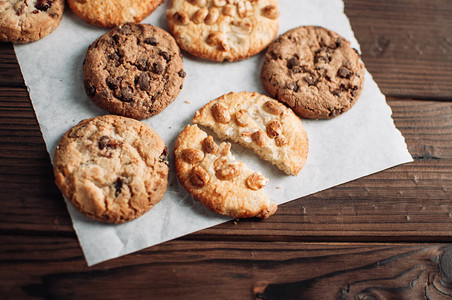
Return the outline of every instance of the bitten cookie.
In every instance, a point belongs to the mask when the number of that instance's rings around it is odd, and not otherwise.
[[[112,223],[120,223],[132,220],[144,214],[162,199],[167,187],[168,166],[167,155],[167,149],[159,135],[145,124],[136,120],[114,115],[106,115],[99,117],[84,120],[65,133],[57,146],[54,158],[54,172],[57,186],[74,207],[87,216],[96,220]]]
[[[146,17],[154,11],[157,7],[163,3],[163,0],[105,0],[101,1],[93,0],[67,0],[68,4],[73,13],[88,23],[93,25],[111,28],[128,22],[137,23],[141,22]]]
[[[88,49],[83,67],[83,76],[85,89],[88,96],[95,104],[111,113],[138,119],[143,119],[158,114],[170,104],[176,98],[183,86],[183,82],[186,75],[183,66],[182,55],[173,37],[167,32],[160,28],[147,24],[136,24],[128,23],[111,30],[96,40]]]
[[[195,125],[187,125],[177,138],[175,149],[175,159],[177,176],[179,181],[191,195],[205,206],[215,212],[237,218],[259,217],[266,218],[274,214],[277,209],[277,205],[269,201],[268,197],[262,189],[269,180],[259,172],[255,172],[247,168],[244,163],[235,160],[230,151],[230,144],[222,142],[219,146],[213,140],[212,136],[209,136]]]
[[[278,21],[279,13],[277,0],[246,1],[242,0],[172,0],[167,13],[167,18],[170,30],[182,49],[194,55],[207,59],[221,62],[225,60],[234,61],[250,57],[262,51],[276,36],[278,29]]]
[[[333,31],[321,27],[305,26],[293,29],[278,37],[269,47],[265,56],[261,77],[264,87],[270,95],[290,106],[301,117],[313,119],[327,119],[335,117],[349,110],[357,101],[362,91],[364,78],[364,66],[357,51],[351,48],[348,41]]]
[[[309,147],[307,134],[300,119],[293,111],[274,99],[257,93],[243,92],[239,93],[230,93],[222,96],[210,102],[197,112],[192,120],[193,123],[209,127],[222,139],[228,139],[253,150],[259,157],[272,163],[289,175],[297,175],[306,162]]]
[[[15,43],[25,43],[39,40],[55,30],[59,25],[63,15],[64,7],[64,0],[40,0],[34,1],[16,0],[0,1],[0,41],[7,41]]]

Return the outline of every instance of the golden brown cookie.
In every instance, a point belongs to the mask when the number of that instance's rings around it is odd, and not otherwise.
[[[176,172],[179,181],[191,195],[205,206],[215,212],[237,218],[259,217],[266,218],[274,214],[278,206],[270,201],[263,188],[269,180],[259,172],[255,172],[246,167],[244,163],[235,160],[230,151],[230,143],[216,144],[213,139],[195,125],[187,125],[180,134],[176,142],[175,151]]]
[[[101,1],[95,0],[68,0],[67,2],[70,8],[74,13],[76,15],[88,23],[93,25],[110,28],[113,27],[130,22],[134,23],[138,23],[154,11],[157,7],[163,3],[163,0],[105,0]]]
[[[170,30],[182,49],[196,56],[220,62],[225,60],[234,61],[250,57],[260,52],[274,39],[277,33],[279,13],[277,0],[262,0],[256,1],[234,0],[171,0],[170,6],[167,12],[167,18]]]
[[[111,113],[138,119],[148,118],[159,113],[174,101],[182,88],[186,74],[183,68],[183,62],[180,50],[172,36],[161,28],[146,24],[138,24],[128,23],[111,30],[96,40],[88,49],[83,67],[83,77],[85,89],[88,96],[95,104]]]
[[[114,115],[106,115],[99,117],[83,120],[64,134],[57,147],[54,158],[54,172],[57,186],[73,206],[85,215],[96,220],[112,223],[120,223],[132,220],[144,214],[162,199],[167,187],[168,166],[167,155],[167,148],[159,135],[145,124],[136,120]]]
[[[299,117],[289,108],[274,99],[257,93],[242,92],[240,93],[230,93],[222,96],[210,102],[197,112],[192,120],[193,123],[211,128],[221,139],[228,139],[254,151],[259,157],[272,163],[289,175],[297,175],[305,164],[307,158],[309,145],[306,132]]]
[[[10,0],[4,1],[0,0],[0,41],[7,41],[15,43],[25,43],[39,40],[55,30],[59,25],[63,15],[64,7],[64,0],[39,0],[35,1],[15,0]]]
[[[330,30],[321,27],[311,26],[304,26],[293,29],[278,37],[269,47],[265,56],[261,77],[264,87],[271,96],[287,104],[301,117],[313,119],[329,119],[348,111],[357,101],[362,91],[364,79],[364,66],[357,51],[351,48],[349,41]]]

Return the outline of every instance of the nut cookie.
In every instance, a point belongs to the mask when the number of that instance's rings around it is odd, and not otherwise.
[[[112,223],[120,223],[132,220],[144,214],[162,199],[167,187],[168,166],[167,149],[161,137],[145,124],[136,120],[114,115],[107,115],[84,120],[66,132],[59,142],[54,157],[54,172],[57,186],[76,209],[85,215],[96,220]]]
[[[35,1],[21,0],[12,0],[0,1],[0,41],[7,41],[15,43],[25,43],[39,40],[55,30],[59,25],[62,18],[65,4],[64,0],[39,0]]]
[[[289,175],[297,175],[305,164],[307,158],[309,145],[307,134],[298,116],[289,108],[269,97],[255,93],[244,92],[236,93],[231,92],[212,101],[196,112],[195,116],[192,120],[193,123],[211,128],[221,139],[228,139],[254,151],[259,157],[270,162]]]
[[[312,119],[327,119],[335,117],[349,110],[357,101],[362,91],[364,79],[364,66],[357,51],[351,48],[349,41],[330,30],[321,27],[311,26],[303,26],[291,30],[280,36],[270,45],[266,53],[262,70],[261,77],[264,87],[271,96],[287,104],[301,117]]]
[[[163,3],[163,0],[105,0],[101,1],[95,0],[67,0],[68,4],[73,13],[88,23],[97,26],[110,28],[130,22],[134,23],[138,23],[154,11],[157,7]]]
[[[255,172],[247,168],[244,163],[235,160],[230,151],[230,144],[224,142],[218,145],[213,141],[213,136],[209,136],[195,125],[187,125],[177,138],[175,149],[175,159],[177,176],[179,181],[191,195],[209,209],[218,213],[236,218],[244,218],[253,217],[266,218],[274,214],[277,209],[277,205],[269,201],[268,197],[262,189],[269,180],[259,172]]]
[[[277,0],[254,0],[250,1],[240,0],[172,0],[167,11],[167,18],[170,30],[182,49],[194,55],[207,59],[221,62],[225,60],[235,61],[253,56],[263,50],[276,36],[279,24],[279,13]]]
[[[144,119],[159,113],[174,101],[182,88],[184,79],[186,75],[180,50],[172,36],[162,29],[148,24],[136,24],[128,23],[111,30],[96,40],[88,49],[83,67],[84,84],[87,95],[95,104],[111,113],[138,119]]]

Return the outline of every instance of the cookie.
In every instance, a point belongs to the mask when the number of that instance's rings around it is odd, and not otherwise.
[[[364,79],[364,66],[357,51],[351,48],[349,41],[330,30],[321,27],[311,26],[306,26],[293,29],[278,37],[269,47],[266,53],[261,73],[261,77],[265,90],[273,97],[287,104],[301,117],[312,119],[329,119],[337,116],[349,110],[357,101],[362,91]]]
[[[221,62],[225,60],[234,61],[250,57],[262,51],[275,37],[278,31],[279,13],[277,0],[246,1],[242,0],[172,0],[167,11],[167,18],[170,30],[182,49],[198,57]]]
[[[88,96],[95,104],[111,113],[138,119],[144,119],[159,113],[174,101],[182,88],[184,79],[186,75],[180,50],[172,36],[162,29],[148,24],[136,24],[128,23],[111,30],[96,40],[88,49],[83,67],[83,77],[85,89]]]
[[[121,223],[132,220],[144,214],[162,199],[167,187],[168,170],[167,149],[161,137],[145,124],[133,119],[112,115],[107,115],[84,120],[66,132],[59,142],[54,157],[54,171],[56,184],[63,194],[75,208],[85,215],[96,220],[111,223]]]
[[[138,23],[153,12],[157,7],[163,3],[163,0],[106,0],[102,1],[90,0],[68,0],[67,2],[73,13],[88,23],[97,26],[111,28],[130,22],[134,23]]]
[[[218,213],[236,218],[244,218],[253,217],[266,218],[274,214],[277,209],[277,205],[269,201],[268,197],[263,189],[269,180],[259,172],[255,172],[246,167],[244,163],[234,159],[230,151],[230,144],[224,142],[218,145],[213,141],[213,136],[209,136],[195,125],[187,125],[177,138],[175,149],[175,161],[178,180],[191,195],[209,209]]]
[[[40,0],[34,1],[12,0],[0,1],[0,41],[4,41],[16,43],[26,43],[38,40],[53,32],[59,25],[63,15],[64,7],[64,0]]]
[[[210,102],[200,109],[192,120],[193,123],[210,128],[222,139],[228,139],[254,151],[259,157],[270,162],[289,175],[297,175],[303,167],[307,159],[309,145],[307,134],[299,117],[289,108],[269,97],[255,93],[244,92],[236,93],[231,92]]]

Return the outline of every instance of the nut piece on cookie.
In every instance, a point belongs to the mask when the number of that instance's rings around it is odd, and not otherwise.
[[[112,113],[141,120],[156,115],[162,111],[175,100],[182,88],[186,75],[180,50],[172,36],[162,29],[148,24],[136,24],[128,23],[111,30],[96,40],[88,49],[83,67],[83,76],[86,93],[90,99],[98,106]]]
[[[246,167],[244,163],[235,160],[230,151],[230,144],[222,142],[219,147],[213,139],[195,125],[187,125],[177,138],[175,149],[175,161],[178,180],[191,195],[205,206],[215,212],[237,218],[245,218],[252,217],[267,218],[276,212],[278,206],[269,200],[263,189],[269,180],[259,172],[255,172]],[[187,153],[188,149],[192,154],[194,150],[204,152],[203,160],[187,160]]]
[[[362,91],[365,71],[364,66],[357,51],[351,48],[348,41],[333,31],[321,27],[311,26],[303,26],[288,31],[280,36],[268,47],[261,73],[261,79],[266,90],[270,95],[287,104],[301,117],[312,119],[328,119],[333,118],[349,110],[357,101]]]
[[[228,139],[254,151],[259,157],[272,163],[289,175],[297,175],[303,167],[307,158],[309,145],[307,135],[299,117],[289,108],[269,97],[255,93],[242,92],[240,93],[230,93],[213,100],[196,112],[192,122],[210,128],[222,139]]]
[[[220,62],[225,61],[235,61],[247,58],[260,52],[268,46],[277,34],[279,23],[279,13],[277,0],[261,0],[257,1],[239,0],[172,0],[166,14],[170,31],[181,48],[194,55],[206,59]]]
[[[135,219],[144,214],[162,199],[167,187],[168,168],[167,148],[159,135],[145,124],[136,120],[114,115],[107,115],[84,120],[66,132],[59,142],[54,157],[54,171],[56,184],[68,201],[83,214],[95,220],[111,223],[121,223]]]
[[[163,0],[140,0],[128,1],[106,0],[101,1],[93,0],[68,0],[67,2],[73,13],[88,23],[97,26],[111,28],[127,23],[139,23],[146,17],[152,13],[157,7],[163,3]]]
[[[26,43],[35,41],[43,38],[55,30],[59,25],[62,18],[65,5],[65,0],[57,0],[19,1],[0,1],[0,42]]]

